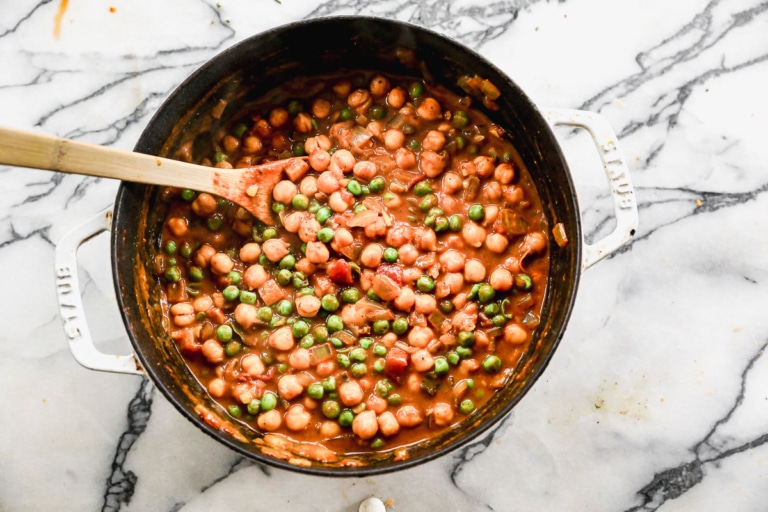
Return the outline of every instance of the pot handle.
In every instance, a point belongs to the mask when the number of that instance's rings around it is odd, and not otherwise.
[[[603,116],[593,112],[564,109],[545,109],[543,113],[548,122],[553,126],[561,125],[581,128],[587,131],[593,140],[605,171],[614,203],[614,212],[616,219],[616,226],[613,232],[593,244],[584,244],[584,258],[582,264],[584,270],[611,254],[630,240],[636,232],[638,225],[638,209],[633,187],[630,179],[628,166],[619,148],[616,134]]]
[[[82,301],[78,276],[77,251],[81,245],[98,234],[111,229],[112,212],[109,208],[104,210],[85,223],[66,234],[56,247],[55,256],[56,288],[60,316],[71,353],[79,364],[93,370],[136,375],[145,375],[134,354],[124,355],[114,355],[102,353],[95,347],[87,325]]]

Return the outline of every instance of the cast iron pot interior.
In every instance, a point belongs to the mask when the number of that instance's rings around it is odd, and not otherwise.
[[[435,458],[464,444],[488,429],[515,406],[544,370],[564,332],[577,289],[581,267],[581,231],[579,211],[568,168],[549,125],[518,86],[480,55],[441,35],[410,24],[376,18],[356,17],[331,17],[298,22],[251,37],[216,56],[182,83],[159,109],[142,134],[134,150],[157,155],[171,155],[183,132],[199,125],[220,97],[236,104],[239,98],[255,98],[294,76],[309,76],[339,69],[372,69],[394,74],[421,77],[463,94],[455,85],[459,76],[476,74],[493,82],[501,91],[497,112],[486,112],[492,120],[504,127],[530,172],[541,197],[550,226],[563,221],[570,243],[562,249],[550,238],[550,274],[541,323],[528,354],[519,365],[517,376],[483,408],[457,428],[410,449],[406,460],[395,460],[392,453],[369,456],[345,454],[346,465],[313,463],[299,456],[290,460],[277,458],[263,451],[262,436],[228,416],[210,397],[186,366],[170,338],[161,307],[161,283],[152,265],[159,248],[166,208],[156,187],[125,183],[120,186],[115,202],[111,246],[114,282],[123,317],[136,354],[151,380],[181,413],[202,430],[242,455],[279,467],[325,475],[355,475],[374,474],[405,468]],[[402,63],[397,57],[397,49],[413,49],[417,61]],[[216,415],[224,430],[212,426],[201,417],[201,413]]]

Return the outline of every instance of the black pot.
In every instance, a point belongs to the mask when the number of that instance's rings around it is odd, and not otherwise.
[[[171,155],[181,132],[191,128],[221,97],[235,98],[245,90],[248,97],[256,97],[295,76],[325,73],[335,69],[374,69],[393,74],[423,77],[461,93],[455,85],[460,75],[478,75],[491,81],[501,90],[498,111],[486,112],[493,121],[504,127],[530,172],[539,193],[551,227],[562,221],[570,243],[561,249],[551,238],[549,279],[540,326],[532,342],[535,346],[521,363],[516,378],[490,400],[489,404],[459,427],[410,449],[408,458],[396,461],[392,454],[362,456],[348,455],[354,465],[342,466],[276,458],[266,451],[259,435],[234,421],[214,402],[186,366],[169,335],[160,306],[161,284],[154,271],[153,260],[159,250],[165,209],[157,187],[125,183],[120,186],[114,207],[111,247],[114,280],[118,299],[136,356],[152,381],[180,412],[203,431],[244,456],[282,468],[323,475],[363,475],[381,473],[413,466],[440,456],[464,444],[488,430],[520,401],[545,369],[563,335],[570,316],[582,270],[582,238],[580,214],[568,167],[549,124],[519,87],[491,63],[473,51],[437,33],[406,23],[368,17],[336,17],[297,22],[251,37],[216,56],[181,84],[161,107],[143,132],[134,150],[155,155]],[[414,63],[402,63],[395,52],[403,47],[414,51],[417,58]],[[221,427],[216,428],[203,417],[212,413]]]

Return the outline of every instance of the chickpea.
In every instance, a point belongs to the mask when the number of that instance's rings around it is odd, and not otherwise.
[[[188,228],[187,220],[182,217],[172,217],[167,221],[167,225],[170,231],[174,236],[179,237],[186,235]]]
[[[336,94],[340,97],[344,97],[348,96],[351,90],[351,83],[347,80],[342,80],[334,84],[332,88],[335,94]]]
[[[213,378],[208,384],[208,391],[211,396],[215,398],[220,398],[224,396],[227,390],[227,385],[225,380],[221,378]]]
[[[264,431],[270,432],[279,429],[282,424],[282,416],[277,409],[272,409],[262,413],[258,416],[257,421],[258,428]]]
[[[415,311],[422,314],[426,315],[430,314],[436,310],[437,306],[436,300],[434,296],[426,294],[417,294],[415,297]]]
[[[367,182],[374,178],[378,172],[378,167],[373,161],[360,161],[356,162],[353,168],[353,172],[354,176],[360,180]]]
[[[343,176],[339,171],[329,171],[322,172],[322,174],[318,178],[318,187],[319,191],[326,194],[330,194],[336,191],[338,191],[341,186],[340,181]]]
[[[415,262],[419,255],[419,251],[415,246],[410,243],[407,243],[399,247],[399,259],[402,264],[407,265],[411,265]]]
[[[331,156],[329,168],[332,171],[339,171],[343,173],[347,173],[353,170],[356,160],[353,154],[348,149],[339,149]]]
[[[463,270],[466,260],[465,256],[460,252],[453,249],[449,249],[440,256],[439,260],[443,268],[447,272],[458,272]]]
[[[403,132],[398,129],[392,128],[384,131],[384,144],[387,150],[391,151],[395,151],[404,146],[405,140],[405,136]]]
[[[331,246],[334,250],[338,251],[341,249],[350,245],[354,242],[354,238],[351,232],[345,228],[339,228],[335,233]]]
[[[220,275],[225,275],[233,270],[235,264],[233,260],[227,254],[222,252],[218,252],[211,257],[210,262],[210,267],[213,273]]]
[[[483,177],[487,177],[492,175],[494,171],[495,167],[493,158],[489,156],[478,156],[472,161],[475,165],[477,175]]]
[[[316,270],[316,265],[312,263],[305,257],[298,260],[295,265],[295,270],[303,273],[307,275],[313,274]]]
[[[325,170],[330,166],[331,156],[329,152],[325,150],[321,149],[317,149],[309,153],[308,164],[315,170],[319,172],[327,171]]]
[[[418,280],[418,278],[422,276],[424,272],[420,268],[416,267],[408,267],[403,269],[403,279],[405,282],[412,283]]]
[[[394,301],[394,306],[403,311],[410,311],[413,307],[415,303],[416,296],[413,290],[407,286],[400,289],[400,293]]]
[[[317,150],[323,150],[327,152],[332,148],[332,142],[328,136],[323,134],[318,136],[310,137],[305,141],[304,148],[306,153],[310,154]]]
[[[311,108],[312,114],[319,119],[323,119],[327,117],[330,113],[331,109],[331,104],[327,99],[318,98],[313,101]]]
[[[347,98],[347,103],[351,108],[363,110],[368,108],[372,102],[371,95],[369,91],[362,89],[356,89],[349,94]]]
[[[449,295],[458,293],[462,288],[464,284],[464,278],[462,273],[450,273],[450,272],[443,275],[438,281],[438,287],[443,290],[438,298],[442,298]]]
[[[239,257],[242,262],[246,264],[251,264],[257,262],[261,254],[261,248],[259,244],[255,242],[249,242],[242,246],[239,252]]]
[[[420,152],[419,157],[419,167],[426,176],[432,178],[439,176],[443,171],[447,164],[446,158],[441,154],[431,150],[425,150]]]
[[[271,262],[278,262],[285,256],[290,253],[288,242],[278,238],[272,238],[262,243],[262,251]]]
[[[489,251],[499,254],[503,253],[506,249],[508,245],[508,240],[505,236],[498,233],[493,233],[487,236],[485,244]]]
[[[437,251],[437,241],[436,234],[431,228],[421,229],[417,229],[415,233],[415,241],[420,249],[427,251]]]
[[[328,202],[328,206],[334,211],[338,213],[343,213],[354,204],[354,196],[345,190],[337,190],[330,195]]]
[[[502,194],[502,189],[500,184],[496,181],[492,181],[485,184],[482,191],[483,195],[487,201],[496,201],[501,198]]]
[[[299,371],[308,369],[310,366],[310,354],[308,350],[302,347],[298,347],[293,350],[289,356],[288,361],[289,365],[294,369]]]
[[[360,262],[363,266],[371,268],[378,267],[381,263],[383,255],[383,248],[379,245],[375,243],[367,244],[360,255]]]
[[[371,410],[365,410],[355,417],[351,425],[353,433],[361,439],[366,440],[375,436],[378,431],[378,426],[376,413]]]
[[[526,235],[520,246],[520,253],[523,257],[529,254],[537,254],[542,252],[546,249],[547,243],[546,237],[540,232],[531,232]]]
[[[442,115],[441,107],[438,101],[431,97],[426,97],[419,105],[416,110],[417,115],[421,118],[428,121],[433,121],[439,119]]]
[[[208,244],[204,244],[197,250],[194,256],[195,263],[199,266],[204,268],[208,266],[211,259],[218,251]]]
[[[185,302],[181,302],[175,304],[171,306],[169,312],[174,316],[179,316],[194,315],[195,312],[194,307],[191,303]]]
[[[514,185],[508,185],[503,187],[502,186],[503,195],[505,202],[510,205],[514,205],[518,204],[524,200],[525,196],[523,189]]]
[[[383,413],[387,408],[388,404],[386,400],[374,393],[371,393],[365,401],[366,407],[367,409],[379,414]]]
[[[245,329],[249,329],[259,323],[258,316],[258,308],[254,305],[243,303],[239,303],[236,307],[234,313],[234,317],[238,324],[242,326]]]
[[[217,201],[211,194],[205,193],[200,193],[193,201],[191,205],[192,209],[195,213],[197,215],[201,217],[208,217],[214,213],[217,209]]]
[[[318,363],[315,369],[316,374],[320,377],[326,377],[332,375],[336,370],[336,362],[331,359]]]
[[[279,128],[285,125],[289,121],[290,115],[288,111],[284,108],[276,108],[271,110],[269,114],[269,122],[272,127]]]
[[[432,416],[435,424],[441,427],[449,425],[452,421],[454,417],[455,412],[453,408],[450,404],[443,402],[439,402],[434,405],[433,412]]]
[[[278,393],[280,397],[286,400],[290,400],[300,395],[304,390],[304,386],[298,375],[294,374],[285,374],[278,379],[277,386]]]
[[[383,236],[387,233],[387,227],[386,223],[382,217],[378,217],[374,223],[365,226],[364,231],[367,237],[373,239]]]
[[[321,307],[321,302],[319,298],[313,295],[305,295],[296,297],[295,302],[296,308],[299,315],[306,318],[312,318],[316,316]]]
[[[298,233],[300,239],[304,242],[308,243],[316,240],[318,231],[321,229],[321,226],[314,216],[310,215],[305,215],[300,223]]]
[[[484,280],[486,275],[486,269],[484,264],[479,260],[475,259],[471,259],[466,262],[464,270],[464,277],[467,281],[475,283],[480,282]]]
[[[513,276],[511,272],[503,268],[497,268],[490,274],[489,283],[495,291],[505,292],[511,290],[513,283]]]
[[[486,238],[486,232],[484,228],[472,222],[468,222],[463,225],[461,233],[465,242],[472,247],[478,248],[482,246]]]
[[[510,323],[505,326],[504,331],[504,341],[511,344],[520,344],[525,343],[528,339],[528,333],[526,329],[520,325],[516,323]]]
[[[331,439],[340,435],[341,435],[342,431],[341,426],[335,421],[328,420],[321,423],[319,431],[320,435],[327,439]]]
[[[271,333],[267,340],[269,346],[278,350],[285,351],[291,350],[295,344],[291,326],[282,326]]]
[[[421,145],[423,150],[440,151],[444,148],[446,141],[444,133],[438,130],[429,130],[423,139]]]
[[[225,160],[226,161],[221,161],[216,163],[214,166],[215,168],[232,169],[233,165],[229,162]]]
[[[515,173],[514,168],[511,164],[507,163],[501,163],[495,167],[493,175],[495,180],[502,184],[506,185],[510,183],[514,178]]]
[[[358,382],[354,380],[349,380],[338,385],[338,392],[339,398],[344,405],[348,407],[353,407],[359,404],[363,401],[364,393],[362,388]]]
[[[417,426],[423,422],[423,415],[414,405],[403,405],[396,411],[395,416],[400,426],[407,427],[413,427]]]
[[[399,433],[400,425],[395,415],[390,411],[384,411],[379,415],[377,419],[379,432],[384,436],[389,437],[393,436]]]
[[[194,311],[197,312],[204,312],[210,309],[213,305],[213,299],[208,295],[199,295],[192,303]]]
[[[264,364],[259,355],[252,353],[250,353],[243,356],[241,360],[241,367],[244,372],[253,377],[265,374],[266,368]]]
[[[327,262],[329,258],[330,254],[328,248],[323,242],[315,241],[307,243],[306,256],[307,260],[312,263],[319,264]]]
[[[413,229],[407,224],[403,223],[397,223],[386,233],[386,243],[390,246],[397,248],[401,247],[408,243],[413,239],[414,235]]]
[[[305,213],[296,211],[298,212],[293,212],[287,215],[283,218],[283,226],[285,230],[291,233],[298,233],[301,223],[304,219]]]
[[[374,139],[381,140],[383,139],[383,133],[386,127],[384,123],[380,121],[370,121],[366,126],[366,130],[371,133],[371,134]]]
[[[462,177],[458,174],[454,172],[447,172],[443,177],[443,192],[447,194],[453,194],[463,189],[463,182]]]
[[[400,147],[400,148],[396,150],[394,156],[395,162],[397,166],[403,169],[410,169],[415,167],[417,163],[417,158],[414,152],[409,149],[404,147]]]
[[[302,404],[296,404],[291,406],[285,414],[284,418],[286,427],[292,431],[301,431],[306,429],[309,425],[311,421],[311,415]]]
[[[261,151],[263,147],[262,141],[259,137],[251,135],[244,138],[241,147],[241,151],[246,154],[251,155],[255,154]]]
[[[410,331],[407,338],[410,345],[419,348],[425,348],[435,338],[435,334],[431,328],[424,326],[413,326]]]
[[[390,107],[397,109],[403,107],[407,100],[407,93],[402,88],[396,87],[391,90],[387,96],[387,102]]]
[[[243,276],[244,281],[247,287],[251,290],[260,288],[269,278],[269,275],[262,265],[257,264],[253,264],[246,269]]]
[[[223,346],[217,341],[213,339],[207,339],[202,345],[201,352],[208,362],[214,364],[218,364],[224,361],[226,357]]]
[[[369,86],[369,90],[372,96],[378,97],[385,96],[390,90],[390,81],[385,77],[381,75],[375,75],[371,80]]]
[[[292,199],[298,192],[298,187],[291,180],[282,180],[276,184],[273,190],[272,195],[275,201],[285,204],[290,204]]]

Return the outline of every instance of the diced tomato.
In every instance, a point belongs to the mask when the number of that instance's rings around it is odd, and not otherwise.
[[[388,277],[394,281],[398,286],[402,287],[403,283],[403,270],[401,265],[397,264],[380,264],[377,269],[377,273],[384,275]]]
[[[393,347],[387,354],[385,361],[385,373],[390,377],[394,379],[398,379],[401,377],[408,365],[408,354],[399,348]]]
[[[349,264],[346,260],[341,259],[329,263],[326,268],[326,272],[329,278],[334,282],[338,284],[349,285],[354,283],[352,274],[352,270]]]

